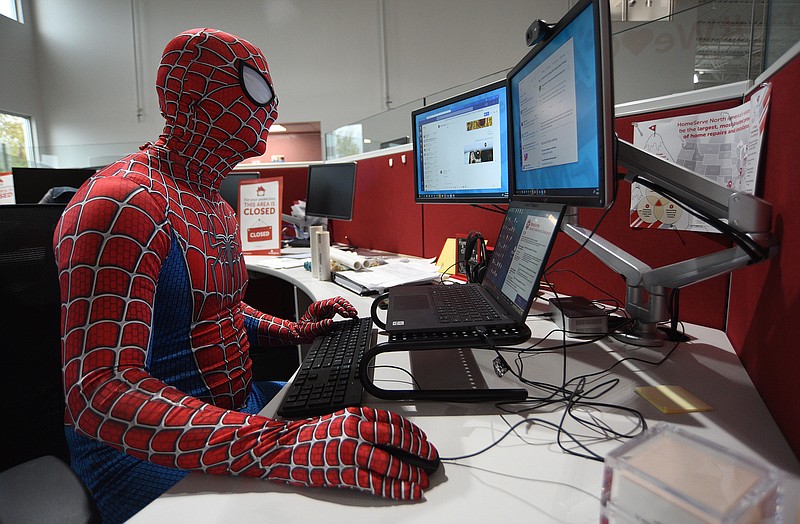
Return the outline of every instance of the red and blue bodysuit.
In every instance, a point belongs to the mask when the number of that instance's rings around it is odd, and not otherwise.
[[[62,297],[62,347],[67,433],[73,467],[90,489],[105,521],[122,522],[190,472],[261,477],[297,485],[348,487],[392,498],[419,499],[429,482],[426,473],[379,448],[387,444],[432,460],[438,453],[419,428],[392,412],[355,407],[318,418],[289,422],[256,415],[280,386],[253,383],[248,345],[283,345],[308,341],[330,329],[333,315],[356,316],[356,310],[341,297],[314,303],[298,322],[283,320],[258,311],[242,302],[248,281],[235,214],[218,193],[221,180],[242,159],[265,153],[268,129],[277,116],[277,104],[267,63],[261,51],[245,40],[215,29],[198,29],[181,33],[167,45],[158,71],[157,90],[166,125],[158,141],[100,171],[79,189],[62,216],[54,240]]]

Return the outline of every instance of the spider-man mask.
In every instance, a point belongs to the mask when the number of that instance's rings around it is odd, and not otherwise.
[[[277,98],[274,93],[267,62],[262,52],[245,40],[217,29],[193,29],[180,34],[166,45],[158,72],[156,84],[161,112],[166,120],[165,129],[159,141],[171,150],[196,161],[202,166],[215,170],[227,171],[243,159],[264,154],[269,128],[277,117]]]

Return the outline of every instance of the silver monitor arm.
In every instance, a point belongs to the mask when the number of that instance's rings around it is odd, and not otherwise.
[[[631,183],[640,182],[664,194],[712,223],[716,221],[728,226],[722,230],[738,244],[728,249],[654,269],[608,241],[586,229],[576,225],[574,219],[562,221],[562,230],[626,280],[626,310],[632,320],[616,337],[628,343],[646,346],[660,346],[665,335],[656,327],[660,323],[669,320],[668,289],[677,289],[772,257],[777,253],[778,245],[770,234],[772,207],[769,203],[752,195],[733,191],[712,182],[691,171],[662,159],[621,140],[617,140],[617,163],[629,170],[624,179]]]

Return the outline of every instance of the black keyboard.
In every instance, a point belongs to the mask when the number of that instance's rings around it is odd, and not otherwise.
[[[289,388],[277,412],[279,416],[289,419],[306,418],[333,412],[349,406],[357,406],[361,404],[363,388],[359,378],[359,364],[364,354],[375,342],[372,327],[372,320],[368,317],[336,322],[332,331],[315,339]]]

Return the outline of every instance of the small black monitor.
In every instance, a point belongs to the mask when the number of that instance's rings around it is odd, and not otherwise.
[[[231,171],[223,179],[219,189],[221,197],[232,207],[235,212],[238,212],[239,184],[242,180],[256,179],[260,176],[258,172],[243,172]]]
[[[97,171],[91,168],[73,168],[69,169],[12,167],[12,171],[16,204],[31,203],[39,203],[49,190],[60,187],[68,187],[77,189]]]
[[[508,137],[506,81],[501,80],[424,107],[412,112],[412,123],[414,158],[415,202],[424,203],[461,203],[470,204],[493,203],[507,203],[509,198],[508,173]]]
[[[356,161],[347,163],[323,164],[314,164],[309,167],[306,206],[305,215],[346,221],[352,220],[356,173]]]
[[[508,89],[511,160],[509,169],[512,198],[555,203],[581,207],[606,208],[613,202],[616,172],[614,149],[614,114],[612,84],[611,45],[609,4],[607,0],[579,0],[555,26],[551,34],[535,46],[507,75]]]

